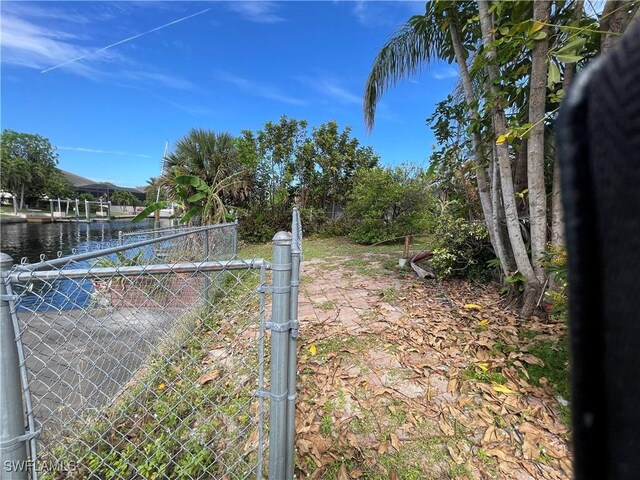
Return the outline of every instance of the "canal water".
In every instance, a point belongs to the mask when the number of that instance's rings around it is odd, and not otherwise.
[[[80,223],[59,223],[39,224],[35,223],[5,224],[0,227],[1,251],[11,256],[17,265],[25,258],[27,263],[38,263],[43,255],[45,259],[55,259],[60,252],[63,257],[72,254],[75,248],[81,252],[97,250],[106,246],[115,246],[119,231],[127,232],[172,226],[172,219],[162,219],[159,224],[154,224],[154,220],[150,219],[139,223],[133,223],[129,220],[106,222]],[[73,310],[87,307],[95,287],[90,280],[65,280],[50,282],[34,281],[27,285],[15,285],[15,291],[20,297],[18,312],[43,312],[53,310]],[[73,268],[88,268],[92,264],[86,261],[73,263]]]
[[[38,262],[43,253],[47,259],[56,258],[59,251],[64,255],[70,255],[73,249],[87,251],[92,245],[117,240],[119,231],[128,232],[142,229],[144,230],[154,228],[154,222],[152,218],[138,223],[133,223],[129,220],[118,220],[110,222],[76,223],[54,223],[42,224],[34,223],[4,224],[0,226],[0,251],[11,256],[15,263],[20,263],[22,258],[26,257],[28,263]],[[170,226],[173,220],[161,218],[159,228]]]

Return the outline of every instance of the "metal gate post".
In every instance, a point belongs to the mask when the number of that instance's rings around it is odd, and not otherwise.
[[[271,268],[273,272],[272,293],[272,315],[270,321],[267,325],[271,333],[270,401],[269,436],[269,480],[284,480],[287,469],[287,454],[286,447],[287,431],[288,363],[289,359],[291,272],[291,234],[286,232],[278,232],[273,239],[273,260]]]
[[[233,256],[234,260],[237,256],[238,250],[238,228],[239,226],[237,214],[234,220],[233,239]]]
[[[20,368],[16,339],[16,333],[13,326],[11,312],[6,284],[6,278],[13,264],[11,256],[0,252],[0,471],[2,480],[20,480],[27,479],[29,467],[26,446],[24,408],[22,398],[22,390]]]
[[[209,273],[204,273],[204,302],[205,308],[209,306],[210,298],[209,300],[211,279]],[[209,243],[209,230],[205,228],[204,235],[204,261],[208,261],[210,252]]]
[[[299,240],[294,237],[291,252],[291,275],[290,314],[291,329],[289,339],[288,382],[287,417],[287,472],[285,478],[290,480],[294,478],[295,426],[295,410],[297,367],[297,348],[298,328],[299,324],[298,319],[298,296],[300,281],[300,262],[301,252]],[[296,228],[292,228],[293,235],[296,235]]]

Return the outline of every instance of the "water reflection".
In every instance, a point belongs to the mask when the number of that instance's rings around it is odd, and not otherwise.
[[[149,229],[155,227],[152,218],[148,220],[135,224],[128,220],[108,222],[78,223],[56,223],[42,224],[32,223],[8,224],[0,226],[0,251],[10,255],[15,263],[19,263],[24,256],[29,263],[40,261],[42,253],[48,258],[55,258],[60,251],[64,255],[71,254],[73,249],[80,249],[86,251],[91,244],[107,242],[113,240],[117,240],[119,231],[128,232],[143,229]],[[174,220],[166,219],[160,219],[159,228],[171,226]]]

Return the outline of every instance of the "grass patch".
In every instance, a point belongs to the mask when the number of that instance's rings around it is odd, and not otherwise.
[[[357,257],[364,254],[383,254],[387,257],[393,255],[392,259],[388,259],[390,267],[395,268],[397,265],[397,260],[402,254],[403,247],[402,243],[390,243],[374,246],[357,244],[345,237],[317,238],[311,238],[305,237],[303,240],[303,256],[305,260],[324,259],[335,257],[339,257],[350,256]],[[243,258],[271,258],[273,247],[271,243],[262,244],[242,245],[239,249],[239,256]],[[419,242],[412,244],[412,252],[418,252],[425,248],[429,243],[429,237],[421,237]],[[365,260],[369,263],[370,259],[355,259],[358,260]]]
[[[489,384],[494,383],[501,384],[501,385],[506,383],[504,376],[499,372],[489,370],[485,371],[478,367],[471,365],[461,371],[461,375],[464,380],[475,380],[480,382]]]
[[[257,386],[257,342],[240,340],[239,334],[258,324],[259,297],[255,292],[260,277],[257,271],[243,271],[229,277],[228,295],[207,311],[195,309],[185,315],[191,320],[184,324],[180,336],[169,334],[172,338],[140,370],[135,381],[108,407],[93,418],[86,419],[74,427],[50,454],[52,463],[63,465],[73,461],[78,465],[77,469],[66,474],[65,478],[165,478],[180,479],[203,478],[223,478],[231,471],[240,478],[248,477],[257,461],[257,400],[253,393]],[[55,471],[43,475],[44,479],[58,478]]]
[[[380,293],[385,301],[391,303],[395,302],[399,297],[400,293],[397,288],[393,287],[386,287],[381,290]]]
[[[540,386],[542,378],[545,378],[556,393],[566,400],[570,401],[569,368],[569,351],[568,338],[564,337],[558,341],[546,340],[535,342],[528,347],[528,351],[535,356],[543,360],[544,366],[526,364],[526,368],[531,380],[535,385]],[[571,420],[570,411],[570,407],[557,403],[562,421],[566,426],[570,426]]]
[[[326,301],[321,303],[317,305],[318,308],[326,311],[334,309],[335,305],[335,302],[330,300],[328,300]]]

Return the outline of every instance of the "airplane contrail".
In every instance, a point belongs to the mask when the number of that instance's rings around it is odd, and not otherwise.
[[[209,8],[182,18],[172,21],[168,23],[139,34],[130,37],[111,44],[99,49],[94,52],[83,55],[46,69],[42,70],[41,73],[43,74],[62,67],[90,56],[95,55],[113,47],[117,46],[140,37],[186,20],[210,11],[213,8]]]

